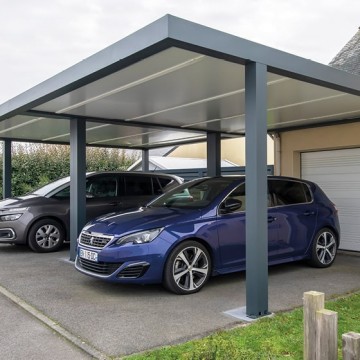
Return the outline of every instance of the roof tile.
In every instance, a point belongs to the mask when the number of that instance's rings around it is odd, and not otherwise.
[[[331,66],[345,71],[351,73],[355,74],[360,75],[360,27],[357,32],[340,51],[331,61],[329,64]]]

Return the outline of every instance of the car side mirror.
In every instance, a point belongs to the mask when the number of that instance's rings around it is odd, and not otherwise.
[[[242,206],[242,201],[234,198],[227,198],[223,204],[222,203],[221,209],[223,213],[228,213],[233,212],[241,208]]]

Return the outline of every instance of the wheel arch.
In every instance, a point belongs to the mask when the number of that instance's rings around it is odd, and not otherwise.
[[[339,248],[340,244],[340,233],[336,228],[332,226],[328,226],[327,228],[328,228],[335,234],[336,238],[337,248]]]
[[[340,234],[337,228],[331,224],[325,224],[321,227],[319,227],[319,228],[314,234],[314,240],[316,235],[320,230],[327,229],[331,230],[334,234],[336,238],[337,248],[339,248],[340,242]]]
[[[215,258],[214,252],[211,246],[203,239],[196,237],[188,237],[190,238],[185,238],[180,241],[176,242],[168,249],[163,266],[162,273],[162,279],[164,279],[165,267],[170,255],[175,248],[181,244],[187,241],[194,241],[199,243],[205,247],[209,254],[211,263],[211,274],[213,273],[214,265],[214,256]]]

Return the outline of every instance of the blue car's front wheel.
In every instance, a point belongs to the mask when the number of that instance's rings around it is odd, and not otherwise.
[[[199,291],[205,284],[209,278],[211,273],[211,258],[206,248],[198,242],[194,241],[185,241],[177,246],[171,253],[166,263],[164,271],[164,286],[169,290],[177,294],[190,294]]]

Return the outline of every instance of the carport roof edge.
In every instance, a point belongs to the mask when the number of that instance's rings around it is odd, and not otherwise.
[[[0,121],[19,115],[33,115],[37,112],[32,109],[47,102],[114,73],[171,47],[182,49],[243,65],[250,61],[266,64],[269,72],[354,95],[360,95],[360,77],[343,71],[244,39],[170,15],[166,15],[161,18],[82,61],[0,105]],[[62,114],[63,118],[77,117],[76,115]],[[44,115],[52,117],[50,113]],[[131,123],[136,126],[136,121]],[[178,126],[174,125],[174,129]]]
[[[247,40],[170,15],[165,16],[65,70],[0,105],[0,120],[23,112],[48,100],[93,81],[134,63],[143,58],[170,47],[175,46],[236,62],[243,63],[247,61],[259,62],[267,65],[272,72],[353,94],[360,95],[360,82],[358,77],[340,70]]]
[[[167,15],[160,19],[83,60],[59,73],[0,105],[0,120],[22,113],[45,102],[110,74],[137,61],[142,58],[159,51],[167,47],[162,43],[168,36]]]

